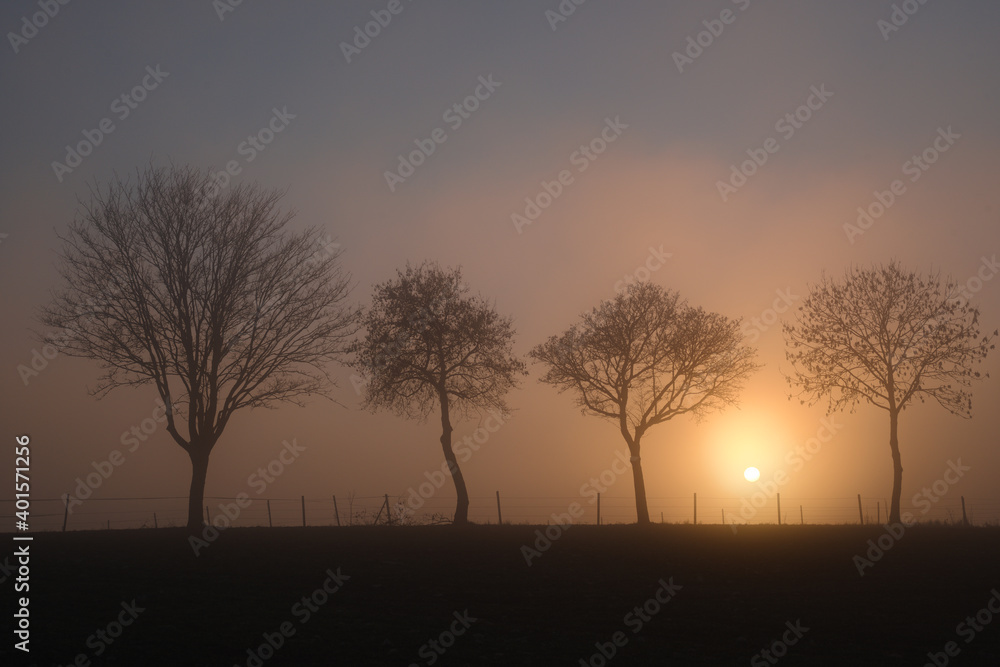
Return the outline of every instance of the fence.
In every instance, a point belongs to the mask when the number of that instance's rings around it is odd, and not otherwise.
[[[222,513],[233,526],[339,526],[373,524],[424,524],[449,522],[455,511],[455,497],[423,497],[385,494],[380,496],[332,495],[325,498],[273,498],[251,497],[248,506],[240,508],[232,497],[206,497],[205,520],[218,521]],[[814,498],[768,497],[755,506],[750,498],[693,496],[687,497],[647,497],[650,518],[653,522],[713,524],[753,524],[757,523],[810,524],[881,523],[887,520],[885,499],[862,497]],[[31,499],[30,530],[43,531],[171,527],[187,524],[187,497],[109,498],[92,497],[71,508],[61,499]],[[582,508],[573,519],[576,524],[635,523],[635,496],[508,496],[497,491],[494,495],[470,497],[469,520],[478,523],[546,524],[556,520],[552,517],[567,513],[575,502]],[[926,509],[902,507],[921,522],[967,523],[973,525],[1000,525],[1000,499],[947,497]],[[4,520],[14,518],[14,500],[0,500]]]

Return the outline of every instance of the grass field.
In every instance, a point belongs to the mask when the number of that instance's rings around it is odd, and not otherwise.
[[[735,531],[723,526],[656,525],[644,530],[634,526],[549,528],[552,542],[536,541],[546,526],[452,526],[241,529],[226,530],[196,557],[181,529],[38,533],[30,546],[31,655],[5,648],[4,665],[269,665],[924,665],[935,652],[939,664],[1000,665],[1000,616],[984,610],[1000,586],[1000,529],[915,525],[896,540],[876,526],[748,526]],[[888,549],[859,575],[858,561],[880,539]],[[527,566],[524,544],[536,550]]]

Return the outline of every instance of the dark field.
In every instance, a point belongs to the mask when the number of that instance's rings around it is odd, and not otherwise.
[[[886,534],[882,528],[849,526],[750,526],[734,531],[722,526],[664,525],[642,530],[634,526],[572,526],[527,567],[520,546],[534,542],[536,527],[522,526],[230,529],[195,558],[181,529],[37,534],[31,545],[31,655],[12,651],[8,632],[1,664],[70,665],[81,653],[95,665],[549,665],[606,664],[596,643],[615,653],[607,665],[924,665],[937,652],[939,664],[1000,665],[1000,617],[982,611],[1000,585],[1000,529],[914,526],[860,577],[853,558],[868,551],[868,541]],[[247,654],[265,644],[265,633],[281,646],[260,663]],[[796,642],[769,661],[759,654],[784,636]],[[100,629],[116,634],[119,614],[131,622],[109,646],[94,634]],[[342,587],[326,599],[321,586],[340,569]],[[682,586],[668,602],[662,583]],[[955,642],[957,658],[944,655],[946,643]],[[959,624],[980,612],[977,628]],[[122,609],[136,600],[134,621]],[[801,639],[787,629],[799,622]],[[288,638],[276,639],[283,622]],[[12,598],[11,576],[3,584]]]

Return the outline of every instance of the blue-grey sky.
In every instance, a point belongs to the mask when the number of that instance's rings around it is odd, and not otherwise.
[[[294,225],[316,225],[341,243],[358,304],[409,260],[463,266],[468,282],[516,319],[518,354],[571,324],[661,248],[672,256],[648,277],[700,306],[749,321],[770,309],[780,289],[802,296],[823,274],[895,258],[914,271],[940,271],[966,283],[1000,250],[996,188],[1000,108],[1000,6],[987,0],[940,2],[724,0],[677,3],[588,0],[561,22],[550,18],[569,2],[400,1],[398,14],[347,61],[344,45],[391,2],[244,2],[219,15],[224,2],[87,3],[76,0],[43,21],[37,2],[7,2],[0,10],[3,150],[0,195],[0,273],[4,288],[0,377],[3,434],[30,433],[36,445],[34,494],[57,498],[121,444],[120,435],[152,413],[153,389],[120,390],[100,402],[86,394],[98,376],[95,364],[59,356],[25,385],[16,368],[31,361],[33,316],[56,286],[56,242],[93,184],[167,161],[220,170],[236,160],[242,180],[288,190],[283,205],[297,212]],[[212,456],[207,495],[233,495],[292,438],[306,445],[305,464],[291,466],[267,493],[276,497],[404,494],[441,460],[434,420],[422,425],[360,411],[347,371],[336,368],[338,401],[238,414]],[[744,467],[756,464],[766,477],[781,466],[786,451],[816,434],[824,410],[786,401],[781,328],[775,324],[753,335],[766,367],[748,385],[741,406],[696,423],[683,419],[657,427],[645,444],[647,487],[653,514],[698,492],[728,508],[756,489],[739,478]],[[517,412],[465,466],[475,516],[487,516],[491,493],[550,497],[531,519],[562,507],[624,447],[616,427],[579,414],[569,398],[537,384],[538,368],[509,399]],[[975,418],[966,422],[930,405],[914,407],[903,418],[904,504],[957,456],[973,466],[960,493],[989,501],[999,464],[996,378],[975,385]],[[792,476],[784,494],[804,498],[888,497],[891,475],[885,414],[862,405],[818,457]],[[160,429],[94,495],[185,495],[190,479],[187,457]],[[415,172],[391,190],[384,175],[439,127],[447,137]],[[519,230],[511,220],[565,169],[574,180],[534,222]],[[862,235],[844,229],[898,178],[906,191]],[[1000,278],[990,276],[973,295],[987,331],[1000,322]],[[69,174],[53,168],[107,117],[115,127]],[[480,78],[498,83],[458,127],[445,111],[482,88]],[[768,159],[733,192],[719,191],[751,151]],[[580,146],[598,138],[609,121],[620,129],[597,159],[580,161]],[[260,151],[243,143],[271,123],[277,109],[283,129]],[[623,478],[607,494],[624,498],[621,519],[628,519],[632,480]],[[939,140],[940,153],[925,171],[906,164]],[[132,109],[119,99],[145,80],[150,88]],[[445,513],[454,494],[447,485],[438,495]],[[893,23],[894,4],[916,12]],[[811,103],[794,124],[782,118]],[[456,434],[474,433],[476,423],[461,423]],[[985,370],[1000,370],[995,354]]]

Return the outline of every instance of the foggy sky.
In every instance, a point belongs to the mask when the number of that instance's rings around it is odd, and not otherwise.
[[[782,293],[800,299],[822,275],[893,259],[920,272],[939,271],[967,284],[1000,250],[996,188],[1000,114],[999,6],[987,0],[927,3],[891,32],[893,2],[742,1],[672,3],[588,1],[557,24],[548,15],[560,2],[400,2],[401,11],[347,63],[344,46],[390,2],[286,3],[245,2],[222,15],[206,0],[164,3],[68,3],[27,41],[6,38],[0,62],[4,93],[0,228],[2,433],[32,436],[32,496],[56,499],[118,448],[126,459],[92,497],[186,496],[191,464],[162,428],[130,453],[120,438],[154,412],[155,389],[118,390],[99,402],[86,393],[99,375],[96,363],[59,356],[25,386],[16,367],[31,364],[36,311],[58,285],[57,244],[91,187],[155,161],[223,170],[235,160],[239,180],[287,190],[282,206],[296,211],[295,226],[316,225],[339,242],[356,285],[351,300],[367,304],[372,288],[410,261],[462,266],[468,283],[516,320],[518,354],[568,327],[659,252],[671,254],[648,278],[702,307],[750,322],[765,315]],[[826,408],[788,401],[780,323],[750,333],[765,365],[744,390],[741,405],[698,422],[682,417],[656,428],[642,441],[649,511],[682,520],[696,491],[708,522],[760,488],[741,479],[744,467],[757,465],[764,480],[785,469],[789,520],[799,502],[817,507],[851,502],[889,498],[891,484],[887,414],[868,405],[834,416],[838,431],[813,459],[794,471],[785,455],[818,433]],[[361,411],[346,368],[337,368],[336,400],[236,414],[212,455],[206,496],[233,496],[292,439],[307,449],[260,497],[325,499],[347,495],[403,497],[443,463],[435,418],[423,424]],[[463,465],[475,520],[495,519],[495,490],[510,498],[504,519],[541,521],[581,497],[581,487],[608,467],[625,447],[616,425],[579,413],[571,398],[537,382],[541,368],[533,367],[522,388],[508,395],[515,414]],[[993,353],[982,369],[995,377],[974,385],[974,419],[962,421],[934,404],[914,404],[900,418],[904,508],[957,458],[972,468],[941,503],[956,508],[959,494],[980,502],[976,520],[1000,519],[996,491],[1000,354]],[[447,139],[392,191],[385,175],[439,127]],[[863,234],[852,237],[844,229],[898,178],[906,190]],[[527,227],[511,221],[565,169],[573,180]],[[1000,322],[1000,277],[992,277],[973,295],[986,333]],[[107,117],[114,127],[71,173],[52,168]],[[630,473],[605,492],[617,520],[635,520]],[[718,183],[762,149],[768,160],[723,202]],[[19,32],[37,4],[12,1],[0,9],[3,32]],[[498,84],[458,126],[448,110],[482,88],[481,78]],[[689,38],[721,25],[721,33],[678,71]],[[245,141],[271,122],[276,110],[287,125],[260,151]],[[592,161],[580,151],[612,123],[619,131]],[[947,135],[946,149],[926,171],[910,162]],[[434,496],[433,511],[452,512],[451,480]],[[145,80],[150,88],[134,107],[119,99]],[[808,121],[788,120],[813,95]],[[456,439],[475,433],[474,421],[455,424]],[[183,518],[184,500],[169,505]]]

